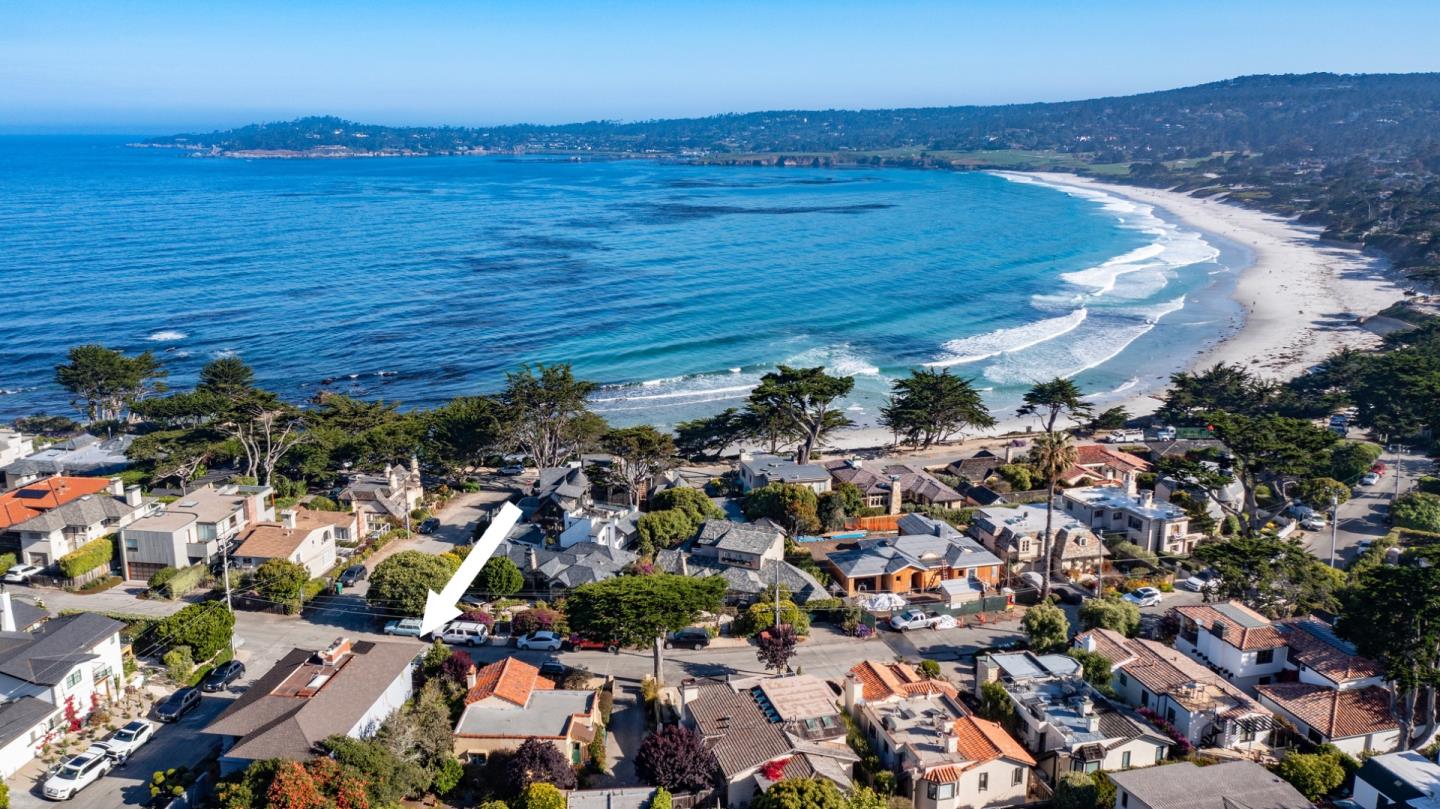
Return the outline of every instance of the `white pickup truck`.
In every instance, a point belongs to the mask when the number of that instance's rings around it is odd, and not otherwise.
[[[1143,430],[1119,430],[1109,433],[1104,439],[1105,442],[1114,444],[1123,443],[1139,443],[1144,441],[1145,436]]]
[[[893,616],[890,620],[891,627],[897,631],[904,632],[915,629],[933,628],[942,620],[942,616],[934,612],[927,612],[917,609],[913,609]]]

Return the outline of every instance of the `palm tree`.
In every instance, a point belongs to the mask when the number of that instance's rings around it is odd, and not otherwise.
[[[1039,466],[1049,483],[1049,496],[1047,503],[1046,531],[1042,541],[1042,555],[1045,560],[1043,596],[1048,597],[1050,590],[1050,576],[1052,569],[1050,550],[1052,538],[1053,502],[1059,477],[1075,461],[1075,450],[1062,430],[1057,436],[1056,426],[1062,415],[1077,424],[1093,414],[1093,405],[1085,400],[1078,386],[1070,379],[1057,377],[1049,381],[1037,383],[1023,395],[1023,405],[1016,411],[1019,416],[1039,415],[1043,420],[1043,436],[1036,440],[1032,454],[1032,464]],[[1054,464],[1060,464],[1062,448],[1068,448],[1068,460],[1049,472],[1041,463],[1042,443]]]
[[[1077,450],[1068,432],[1045,433],[1035,440],[1030,455],[1030,461],[1044,477],[1048,484],[1048,496],[1046,500],[1046,522],[1041,551],[1044,581],[1042,588],[1042,598],[1048,598],[1051,588],[1051,579],[1058,566],[1057,561],[1063,557],[1063,548],[1053,543],[1053,509],[1059,478],[1077,461]]]

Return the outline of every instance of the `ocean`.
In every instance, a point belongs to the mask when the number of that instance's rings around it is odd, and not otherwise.
[[[159,355],[175,387],[186,387],[210,358],[237,354],[255,367],[259,383],[300,401],[329,390],[416,407],[501,388],[505,373],[528,363],[571,362],[579,375],[601,383],[593,408],[616,424],[670,424],[743,404],[747,391],[775,364],[818,365],[857,378],[848,413],[860,425],[872,425],[892,381],[914,367],[934,365],[974,378],[1000,416],[1008,415],[1029,383],[1058,375],[1071,376],[1101,405],[1154,388],[1239,324],[1241,311],[1229,297],[1237,271],[1249,260],[1244,248],[1188,228],[1149,207],[1097,191],[1061,189],[1025,176],[891,169],[730,168],[663,164],[656,161],[486,157],[295,160],[204,159],[169,150],[128,148],[123,137],[0,137],[0,286],[7,291],[0,323],[0,419],[73,410],[52,377],[68,346],[88,342]]]

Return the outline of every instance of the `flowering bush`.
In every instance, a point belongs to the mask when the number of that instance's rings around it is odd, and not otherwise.
[[[852,633],[855,638],[864,639],[871,637],[875,632],[874,628],[862,622],[856,625]]]
[[[1172,738],[1181,755],[1187,755],[1194,751],[1193,744],[1169,722],[1150,709],[1142,707],[1137,712],[1144,718]]]

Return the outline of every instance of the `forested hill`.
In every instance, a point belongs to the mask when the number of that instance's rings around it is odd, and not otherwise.
[[[1018,149],[1083,154],[1098,162],[1191,158],[1218,152],[1258,151],[1331,156],[1389,148],[1410,149],[1440,132],[1440,74],[1335,75],[1309,74],[1247,77],[1174,90],[1073,102],[880,110],[777,111],[626,123],[596,122],[551,126],[518,125],[486,128],[392,127],[358,124],[331,117],[310,117],[282,123],[256,124],[229,131],[159,138],[151,143],[222,151],[293,151],[444,153],[477,150],[579,150],[612,152],[712,154],[866,152],[900,149],[968,151]]]

